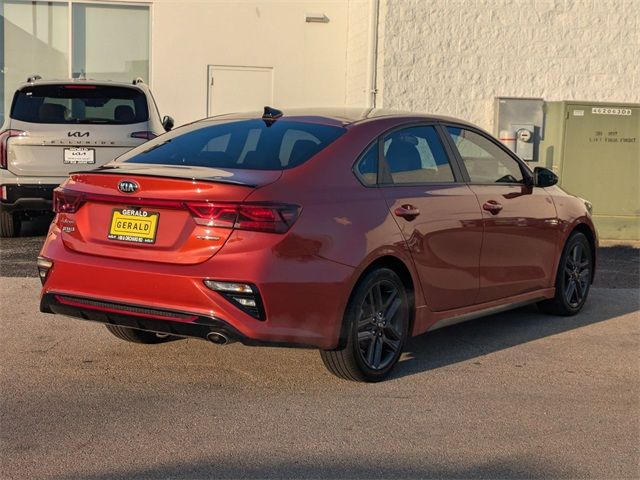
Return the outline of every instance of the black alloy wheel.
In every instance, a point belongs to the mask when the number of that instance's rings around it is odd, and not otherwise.
[[[400,278],[393,270],[386,268],[378,268],[367,273],[357,284],[348,304],[344,320],[348,335],[345,345],[339,349],[321,351],[321,358],[329,371],[340,378],[356,381],[377,382],[386,378],[399,359],[409,334],[410,315],[412,306],[410,299],[411,291],[407,289]]]
[[[593,277],[593,254],[590,242],[582,232],[574,232],[569,236],[559,262],[555,284],[555,297],[538,303],[540,310],[548,314],[567,316],[576,314],[583,308],[589,292]]]

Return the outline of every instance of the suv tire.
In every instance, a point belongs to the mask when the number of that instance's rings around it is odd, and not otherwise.
[[[18,235],[20,231],[21,221],[17,216],[10,212],[2,211],[0,214],[0,237],[5,238],[14,237]]]

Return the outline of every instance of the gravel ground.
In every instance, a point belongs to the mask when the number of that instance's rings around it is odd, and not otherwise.
[[[0,469],[2,479],[37,479],[292,478],[551,478],[640,479],[640,375],[638,357],[640,334],[638,289],[594,289],[582,314],[569,318],[543,316],[534,307],[500,314],[444,329],[412,339],[391,380],[378,384],[360,384],[338,380],[325,371],[316,351],[246,347],[236,344],[220,348],[199,340],[182,340],[155,346],[132,345],[117,339],[98,324],[38,313],[39,280],[35,278],[0,278],[3,306],[0,315]]]
[[[21,238],[1,241],[0,373],[0,479],[55,479],[362,478],[549,478],[640,479],[640,319],[639,250],[627,248],[600,249],[597,279],[583,312],[571,318],[544,316],[531,306],[449,327],[412,339],[391,379],[379,384],[358,384],[338,380],[326,372],[316,351],[238,346],[219,347],[194,339],[152,346],[131,345],[110,335],[102,325],[38,312],[39,281],[35,276],[34,261],[43,239],[36,225]]]

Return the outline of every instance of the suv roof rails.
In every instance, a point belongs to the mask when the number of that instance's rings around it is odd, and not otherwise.
[[[142,84],[140,83],[144,84],[144,80],[140,77],[137,77],[133,79],[132,83],[133,85]]]
[[[27,79],[27,83],[33,83],[38,80],[42,79],[42,77],[40,75],[36,74],[33,75],[28,77]]]

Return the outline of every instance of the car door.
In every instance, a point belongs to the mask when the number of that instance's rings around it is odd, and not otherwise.
[[[435,125],[422,124],[403,127],[392,131],[383,136],[378,143],[380,165],[379,176],[379,187],[403,234],[425,293],[425,301],[432,311],[442,311],[474,304],[479,290],[479,259],[482,237],[482,216],[475,196],[468,186],[464,184],[457,165],[451,162]]]
[[[483,243],[480,258],[480,288],[478,303],[494,300],[548,287],[553,283],[559,224],[553,200],[544,189],[533,186],[530,172],[497,141],[479,131],[461,126],[449,125],[446,129],[451,144],[458,156],[462,171],[469,186],[475,194],[482,209],[484,229]]]

